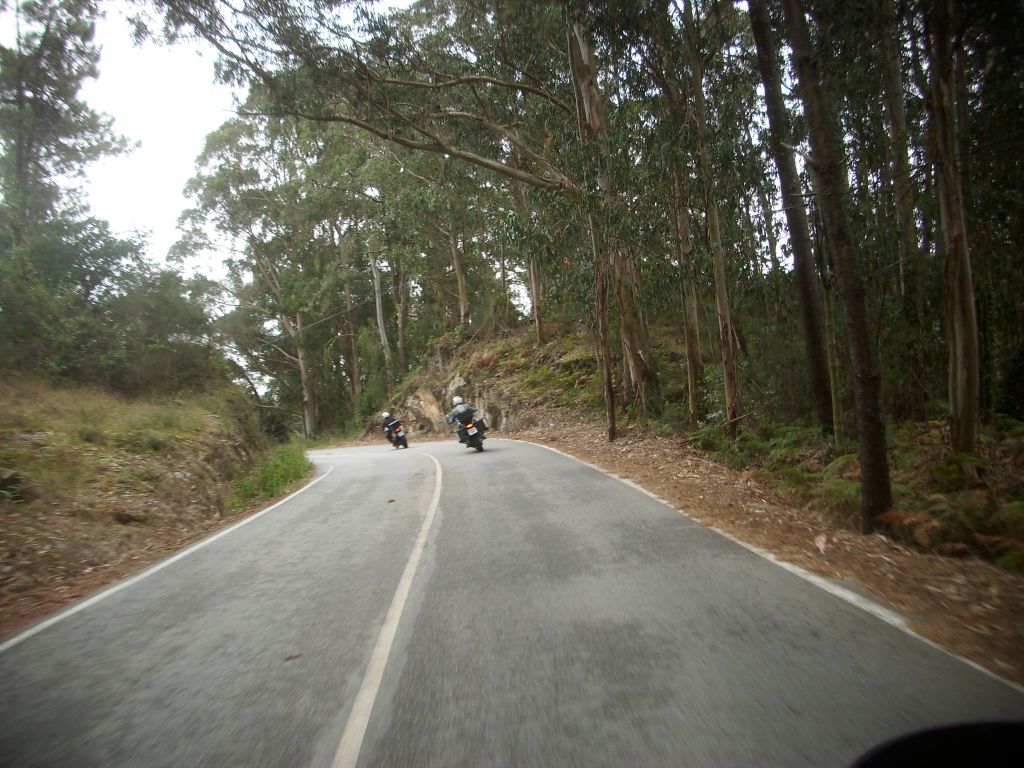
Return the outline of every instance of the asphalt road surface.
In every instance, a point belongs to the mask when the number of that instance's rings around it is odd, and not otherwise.
[[[413,442],[407,451],[375,446],[315,451],[316,482],[283,503],[32,630],[0,645],[0,765],[20,766],[845,766],[877,742],[927,726],[962,721],[1024,719],[1024,694],[767,560],[611,477],[540,446],[491,438],[479,454],[451,442]]]

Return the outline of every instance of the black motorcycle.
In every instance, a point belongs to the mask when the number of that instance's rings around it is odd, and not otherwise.
[[[456,431],[459,441],[470,448],[474,448],[478,452],[484,451],[483,440],[487,438],[485,434],[488,428],[484,418],[475,418],[475,412],[469,411],[464,415],[460,416]]]
[[[394,419],[386,425],[382,427],[386,434],[388,440],[396,450],[401,447],[408,449],[408,441],[403,427],[401,423],[398,419]]]

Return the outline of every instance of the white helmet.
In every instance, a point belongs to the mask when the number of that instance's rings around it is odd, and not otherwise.
[[[463,403],[463,399],[459,396],[455,395],[452,399],[452,406],[456,406]]]
[[[390,417],[390,413],[386,411],[384,412],[382,412],[381,417],[384,418],[388,418]]]

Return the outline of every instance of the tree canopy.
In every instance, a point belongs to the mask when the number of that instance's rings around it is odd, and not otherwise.
[[[657,420],[686,429],[719,423],[733,438],[753,421],[804,422],[861,446],[863,526],[870,529],[889,502],[885,424],[942,415],[950,421],[950,449],[970,468],[980,425],[1000,412],[1022,417],[1024,353],[1021,168],[1014,149],[1022,131],[1021,35],[1013,4],[994,0],[874,0],[853,4],[821,0],[662,0],[655,2],[420,0],[402,8],[318,0],[139,0],[138,30],[181,46],[200,38],[219,51],[219,77],[248,89],[240,112],[209,137],[197,167],[179,251],[229,254],[231,310],[206,328],[191,324],[188,307],[205,289],[167,277],[152,283],[181,297],[179,338],[218,337],[254,393],[300,419],[309,435],[367,417],[419,361],[458,341],[532,325],[537,340],[570,327],[593,333],[610,440],[618,419]],[[59,167],[119,147],[102,119],[75,105],[74,88],[54,73],[90,74],[89,28],[90,3],[31,3],[32,22],[46,30],[44,9],[66,21],[44,78],[19,65],[30,50],[49,51],[47,32],[23,33],[17,51],[4,51],[4,121],[26,137],[4,142],[5,262],[34,298],[2,320],[26,326],[62,312],[46,302],[129,300],[132,245],[104,241],[102,224],[61,220],[50,182]],[[29,104],[61,104],[62,120],[37,131]],[[45,212],[46,232],[28,233],[26,207]],[[38,244],[46,241],[75,244],[67,254]],[[37,148],[26,166],[18,148]]]

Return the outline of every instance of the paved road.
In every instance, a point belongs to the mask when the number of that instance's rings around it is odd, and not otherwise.
[[[921,727],[962,720],[1024,718],[1024,695],[885,623],[604,474],[538,446],[492,438],[481,455],[451,443],[420,443],[397,453],[385,445],[314,452],[318,481],[280,506],[0,651],[0,765],[16,766],[345,766],[432,766],[843,766],[878,741]]]

